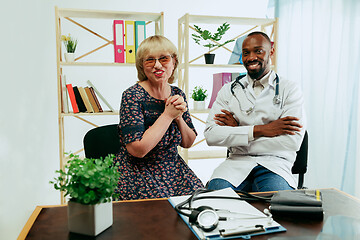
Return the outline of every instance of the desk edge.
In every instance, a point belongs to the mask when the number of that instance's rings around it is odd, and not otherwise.
[[[26,223],[19,235],[17,239],[20,240],[21,240],[25,239],[31,228],[38,216],[43,208],[44,207],[36,206],[35,210],[33,212]]]
[[[47,208],[54,207],[58,207],[67,206],[65,205],[49,205],[45,206],[36,206],[35,210],[33,212],[24,226],[17,239],[18,240],[24,240],[27,236],[29,232],[35,221],[40,213],[42,209]]]

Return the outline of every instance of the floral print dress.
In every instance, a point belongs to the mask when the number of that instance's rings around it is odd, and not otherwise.
[[[152,126],[165,109],[165,102],[152,97],[138,83],[127,89],[123,94],[121,104],[119,130],[121,146],[120,150],[114,161],[120,163],[118,170],[121,174],[118,183],[118,188],[114,191],[120,195],[119,200],[154,198],[159,198],[191,194],[195,189],[203,187],[202,183],[184,161],[178,153],[177,147],[181,144],[182,137],[175,120],[170,125],[165,134],[155,148],[150,151],[144,158],[137,158],[129,154],[126,149],[125,145],[136,140],[140,140],[147,129]],[[182,116],[189,127],[196,133],[188,111]],[[181,95],[185,100],[185,94],[177,87],[171,85],[171,95]]]

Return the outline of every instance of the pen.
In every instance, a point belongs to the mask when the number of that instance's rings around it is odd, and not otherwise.
[[[257,225],[253,226],[241,227],[234,229],[223,229],[219,230],[221,236],[225,237],[235,235],[245,235],[260,232],[265,232],[265,230],[263,226],[261,225]]]

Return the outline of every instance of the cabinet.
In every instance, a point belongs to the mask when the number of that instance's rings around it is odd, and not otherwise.
[[[272,61],[272,68],[276,71],[276,54],[278,45],[277,43],[278,35],[277,37],[278,19],[252,18],[232,17],[220,16],[210,16],[185,14],[184,16],[178,19],[178,40],[179,62],[178,70],[179,74],[178,81],[178,85],[185,93],[190,102],[189,87],[194,81],[198,81],[195,85],[204,84],[195,79],[190,80],[190,69],[200,69],[211,73],[211,80],[207,87],[209,94],[212,90],[208,88],[212,85],[212,73],[223,71],[229,71],[233,72],[246,71],[243,65],[237,64],[228,64],[224,61],[218,64],[215,56],[215,64],[204,64],[203,53],[198,56],[191,55],[189,54],[197,51],[194,51],[202,47],[194,44],[191,45],[191,33],[194,29],[193,24],[199,25],[201,27],[214,25],[218,26],[225,22],[229,23],[231,27],[237,26],[238,30],[235,31],[236,35],[234,38],[229,38],[225,36],[226,40],[231,39],[237,40],[236,39],[253,31],[262,31],[268,34],[274,44],[275,51],[275,55]],[[186,162],[190,159],[224,158],[226,154],[226,150],[209,150],[191,151],[191,147],[190,150],[184,149],[180,149],[180,153]],[[193,119],[202,123],[205,124],[204,120],[198,117],[199,114],[206,114],[209,110],[199,111],[190,110]],[[230,45],[226,45],[219,49],[218,47],[211,49],[211,52],[216,51],[226,51],[229,59],[232,51],[227,47]],[[192,148],[205,140],[203,137],[202,139],[194,143]]]
[[[75,9],[66,9],[55,7],[56,47],[57,83],[58,109],[59,140],[60,168],[63,169],[66,162],[65,154],[65,129],[64,118],[75,118],[94,127],[98,127],[95,123],[88,119],[94,116],[99,117],[114,115],[118,115],[118,111],[106,111],[99,113],[65,113],[63,103],[68,99],[63,99],[62,95],[63,87],[62,81],[65,81],[62,77],[65,69],[70,67],[72,71],[84,72],[90,68],[95,71],[99,67],[101,67],[101,71],[106,74],[107,69],[114,67],[121,68],[125,71],[136,68],[134,63],[114,63],[113,47],[112,20],[118,19],[122,20],[145,21],[147,26],[156,34],[164,35],[164,17],[163,12],[157,13],[126,12],[116,11],[91,10]],[[76,57],[74,62],[65,62],[63,58],[63,46],[61,40],[61,35],[67,35],[68,32],[62,33],[64,23],[74,25],[77,32],[78,31],[86,32],[89,36],[97,38],[101,45],[87,51]],[[94,55],[106,47],[111,49],[109,51],[108,61],[96,61],[96,57],[94,58],[88,57]],[[96,32],[90,27],[86,25],[98,21],[103,21],[106,20],[106,24],[101,25],[100,29],[107,29],[108,33],[108,38],[105,34]],[[87,41],[78,42],[78,49],[80,44],[87,45]],[[64,203],[64,199],[62,195],[60,203]],[[73,153],[79,153],[84,149],[81,149]],[[77,140],[82,143],[82,136]],[[101,84],[110,84],[108,81]],[[75,34],[73,31],[71,35]]]

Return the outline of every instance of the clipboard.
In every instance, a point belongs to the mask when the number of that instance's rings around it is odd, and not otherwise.
[[[253,236],[274,233],[283,232],[287,230],[274,220],[270,222],[268,217],[263,213],[245,201],[241,200],[237,193],[229,187],[225,189],[219,190],[208,193],[199,194],[202,196],[217,196],[237,198],[240,200],[228,199],[203,199],[195,201],[191,204],[195,208],[201,206],[208,206],[218,210],[220,215],[230,217],[232,216],[233,220],[220,221],[218,226],[214,230],[207,232],[204,231],[195,225],[190,223],[187,216],[180,214],[180,216],[199,240],[207,239],[211,240],[230,239],[238,238],[249,239]],[[189,198],[190,194],[186,196],[170,197],[168,200],[173,207]],[[245,231],[250,229],[251,226],[254,230],[256,225],[263,225],[263,232],[255,231],[251,233],[245,233],[252,231]],[[232,230],[233,232],[229,235],[223,235],[219,232],[224,229],[227,229],[229,234]],[[246,232],[237,234],[237,232],[242,232]],[[249,227],[249,229],[245,229],[243,228]]]

